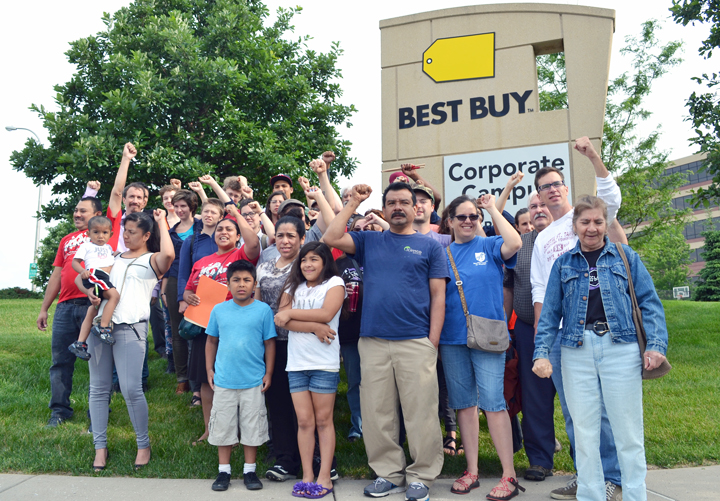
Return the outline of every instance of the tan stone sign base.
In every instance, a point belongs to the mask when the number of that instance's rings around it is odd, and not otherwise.
[[[613,10],[567,5],[541,4],[502,4],[473,6],[428,12],[381,21],[382,55],[382,170],[397,167],[402,163],[425,163],[422,176],[439,189],[443,184],[443,156],[565,142],[570,145],[575,137],[590,136],[599,152],[602,135],[610,57],[615,14]],[[423,71],[423,53],[438,39],[460,37],[494,32],[494,77],[437,83]],[[536,56],[561,51],[565,53],[568,109],[543,112],[539,110]],[[586,158],[572,150],[569,168],[574,197],[595,192],[594,170]],[[389,174],[384,173],[383,184],[387,186]]]

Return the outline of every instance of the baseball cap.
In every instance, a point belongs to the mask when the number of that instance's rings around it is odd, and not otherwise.
[[[288,175],[284,174],[279,174],[274,176],[273,176],[270,181],[270,186],[273,187],[277,181],[283,180],[288,182],[289,185],[292,186],[292,180]]]
[[[435,200],[434,195],[432,190],[425,186],[419,184],[413,183],[412,188],[414,192],[421,192],[429,196],[434,206]]]

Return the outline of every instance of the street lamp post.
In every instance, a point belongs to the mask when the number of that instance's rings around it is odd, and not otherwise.
[[[32,263],[36,263],[38,253],[40,233],[40,223],[41,225],[39,214],[41,210],[42,206],[42,184],[39,185],[38,198],[37,213],[38,213],[36,225],[35,242],[34,247],[33,258]],[[40,145],[43,144],[38,135],[33,131],[29,129],[19,127],[7,126],[4,128],[8,131],[24,130],[29,132],[34,135]],[[33,282],[32,289],[34,293],[36,291],[36,287]]]

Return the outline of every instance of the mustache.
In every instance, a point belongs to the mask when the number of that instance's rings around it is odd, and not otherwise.
[[[541,212],[540,212],[535,215],[534,220],[538,219],[540,217],[548,218],[546,217],[548,216]]]

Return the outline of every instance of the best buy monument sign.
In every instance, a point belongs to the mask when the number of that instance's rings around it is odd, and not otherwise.
[[[595,178],[590,162],[572,149],[572,139],[588,135],[599,150],[602,134],[612,36],[614,29],[614,11],[589,7],[543,4],[504,4],[463,7],[418,14],[382,21],[380,25],[382,38],[382,101],[383,169],[395,168],[404,163],[424,163],[423,176],[437,188],[443,187],[446,202],[461,194],[476,196],[486,193],[500,193],[511,175],[518,171],[526,173],[524,181],[516,187],[506,207],[511,213],[527,204],[527,198],[533,190],[534,173],[543,166],[551,165],[563,170],[572,196],[595,193]],[[564,51],[569,108],[545,112],[539,110],[536,56]]]

